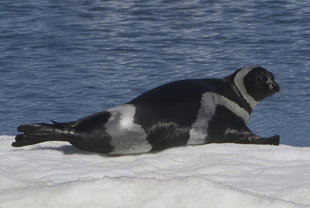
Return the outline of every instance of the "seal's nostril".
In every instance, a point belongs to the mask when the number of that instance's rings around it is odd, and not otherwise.
[[[273,82],[269,83],[269,87],[272,91],[277,92],[281,91],[280,90],[280,86],[276,83],[272,81]]]
[[[274,90],[278,92],[279,90],[280,92],[280,86],[278,84],[274,83],[273,82],[272,86]]]

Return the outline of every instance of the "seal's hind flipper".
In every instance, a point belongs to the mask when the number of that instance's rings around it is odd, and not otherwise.
[[[64,130],[63,126],[62,128],[54,124],[50,124],[39,123],[35,124],[30,124],[20,125],[17,129],[18,131],[23,133],[24,134],[20,134],[15,137],[15,142],[11,143],[13,147],[20,147],[35,144],[44,142],[49,141],[68,141],[67,135],[68,133]]]
[[[44,142],[48,140],[44,139],[42,139],[29,136],[24,134],[20,134],[15,137],[15,142],[12,143],[12,146],[15,147],[19,147],[31,145]]]

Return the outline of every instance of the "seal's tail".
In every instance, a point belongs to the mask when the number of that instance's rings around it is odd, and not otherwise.
[[[16,141],[12,143],[12,146],[17,147],[25,146],[44,142],[49,141],[69,141],[68,135],[70,134],[66,127],[59,124],[60,123],[53,122],[53,124],[38,123],[36,124],[27,124],[19,126],[17,129],[19,132],[23,132],[23,134],[20,134],[15,137]]]

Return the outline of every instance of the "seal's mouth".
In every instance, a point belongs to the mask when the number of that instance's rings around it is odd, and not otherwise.
[[[266,89],[264,98],[270,97],[271,96],[280,91],[280,86],[274,81],[270,81],[266,83],[265,84],[265,89]]]
[[[280,87],[276,82],[272,82],[269,87],[272,91],[274,93],[276,93],[280,91]]]

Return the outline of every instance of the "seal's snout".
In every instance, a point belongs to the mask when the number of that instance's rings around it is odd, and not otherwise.
[[[271,89],[275,92],[279,92],[280,91],[280,87],[276,82],[272,82],[271,85]]]

